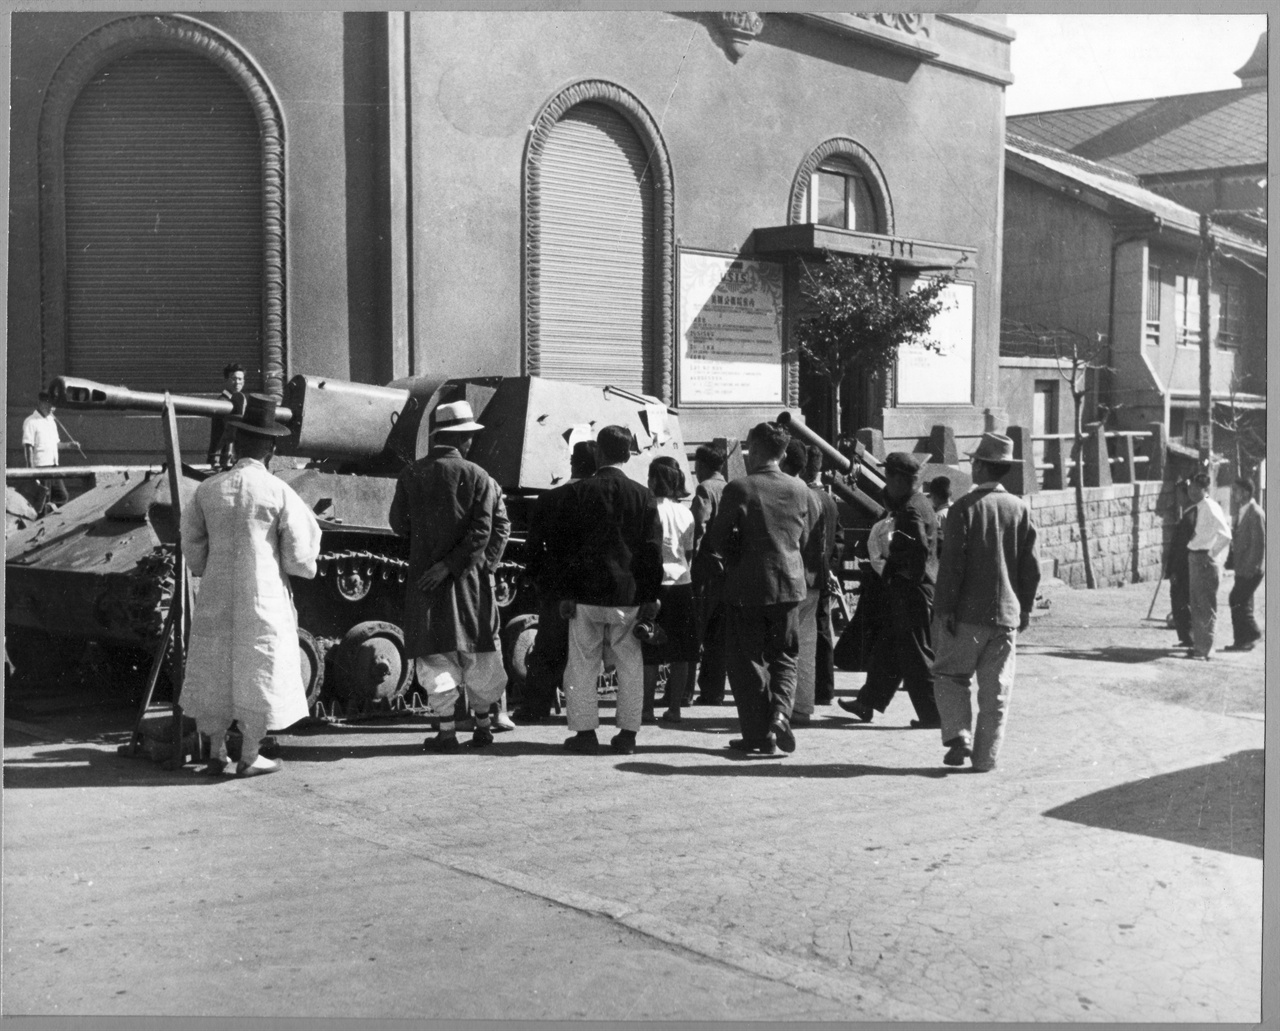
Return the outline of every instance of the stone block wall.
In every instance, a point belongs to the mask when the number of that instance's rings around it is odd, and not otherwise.
[[[1155,480],[1100,487],[1086,487],[1084,491],[1090,551],[1096,584],[1103,587],[1155,580],[1160,576],[1163,551],[1175,519],[1172,486]],[[1086,586],[1074,489],[1037,492],[1026,496],[1038,531],[1039,551],[1047,573],[1051,561],[1053,574],[1074,588]]]

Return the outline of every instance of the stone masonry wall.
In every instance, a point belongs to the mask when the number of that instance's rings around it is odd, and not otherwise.
[[[1154,580],[1160,576],[1164,546],[1173,524],[1171,487],[1156,480],[1084,489],[1090,550],[1096,585],[1107,586]],[[1046,574],[1051,573],[1073,587],[1084,587],[1085,578],[1074,489],[1037,492],[1027,496],[1038,531],[1039,552]]]

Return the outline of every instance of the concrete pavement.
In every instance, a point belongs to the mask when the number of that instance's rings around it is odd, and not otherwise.
[[[724,747],[735,728],[732,708],[690,708],[681,729],[644,727],[634,757],[565,755],[563,725],[519,728],[485,751],[425,757],[422,720],[321,727],[281,738],[287,770],[269,778],[219,783],[114,755],[119,733],[106,715],[54,742],[70,725],[64,715],[5,731],[4,1014],[92,1013],[558,1019],[1259,1021],[1261,1015],[1262,650],[1215,659],[1212,684],[1235,688],[1230,705],[1206,708],[1160,700],[1160,693],[1207,668],[1166,651],[1170,633],[1144,620],[1147,591],[1071,592],[1023,638],[1003,768],[988,776],[943,768],[937,732],[907,730],[912,708],[903,695],[871,726],[828,707],[790,757],[731,759]],[[1070,621],[1092,603],[1112,635],[1083,633]],[[840,693],[856,690],[861,674],[839,674]]]

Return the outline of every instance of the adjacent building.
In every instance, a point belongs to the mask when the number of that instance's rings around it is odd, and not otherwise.
[[[980,15],[600,12],[219,12],[136,14],[16,12],[12,19],[8,401],[10,458],[31,396],[55,374],[73,374],[144,389],[216,394],[226,361],[249,368],[249,388],[274,391],[299,371],[378,384],[413,375],[535,375],[613,385],[678,406],[687,443],[742,434],[751,423],[798,404],[820,419],[802,370],[787,354],[800,260],[831,252],[880,254],[893,261],[905,280],[954,270],[946,354],[910,353],[869,404],[850,403],[847,419],[912,444],[938,422],[972,434],[997,415],[1004,90],[1011,36],[1000,18]],[[62,413],[92,459],[142,459],[158,439],[149,420]],[[182,432],[192,453],[205,446],[195,419]]]

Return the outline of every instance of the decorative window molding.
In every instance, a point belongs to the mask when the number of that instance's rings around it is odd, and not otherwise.
[[[671,162],[657,123],[637,97],[620,86],[604,80],[581,80],[564,88],[543,106],[532,123],[526,148],[523,177],[524,238],[523,243],[523,363],[526,374],[539,375],[540,360],[539,316],[539,246],[541,238],[540,174],[542,158],[551,130],[564,114],[578,104],[591,102],[609,105],[628,119],[649,152],[654,190],[654,257],[653,324],[655,355],[655,377],[660,397],[669,404],[674,399],[674,182]]]
[[[260,131],[264,229],[263,266],[263,365],[264,389],[281,397],[286,370],[284,152],[283,123],[277,104],[260,72],[233,43],[208,26],[182,16],[132,16],[108,23],[81,39],[61,60],[46,91],[40,118],[38,145],[42,300],[42,382],[65,371],[67,282],[65,188],[65,133],[68,117],[81,92],[105,66],[126,55],[144,49],[182,49],[209,60],[229,74],[243,90],[254,111]]]
[[[807,223],[810,219],[807,207],[808,192],[813,175],[823,163],[835,158],[840,158],[854,166],[862,175],[872,195],[883,223],[880,230],[886,236],[894,236],[894,217],[891,194],[882,171],[870,152],[851,138],[834,136],[815,147],[797,169],[791,189],[788,223],[794,225]]]

